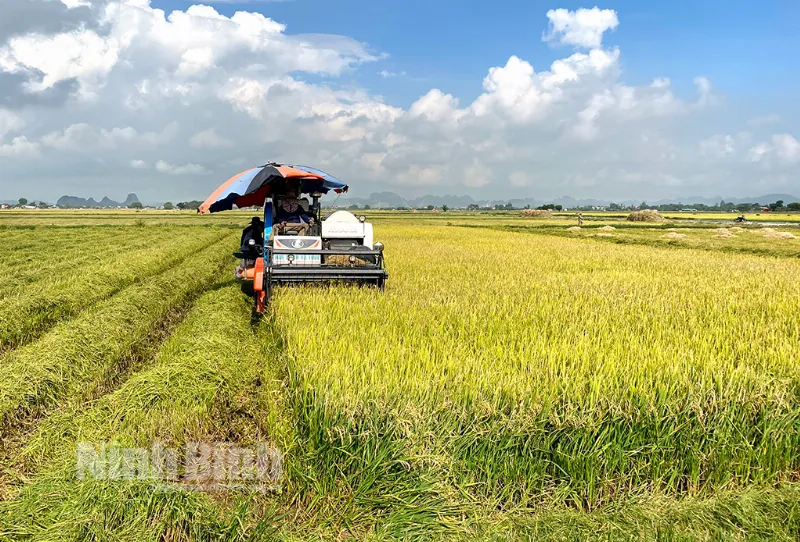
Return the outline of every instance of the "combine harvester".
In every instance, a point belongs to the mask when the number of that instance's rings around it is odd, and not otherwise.
[[[324,172],[304,166],[291,166],[272,163],[237,174],[224,183],[197,209],[202,214],[253,206],[263,206],[264,242],[262,247],[252,240],[233,255],[247,262],[239,278],[245,281],[252,281],[255,313],[263,314],[270,300],[273,286],[277,284],[338,281],[374,285],[383,291],[388,274],[385,269],[382,243],[373,243],[373,227],[363,216],[357,217],[346,211],[337,211],[321,220],[320,198],[331,190],[340,193],[347,191],[347,185]],[[286,198],[297,198],[310,220],[306,232],[292,231],[298,224],[291,224],[284,228],[277,221],[277,209]],[[312,197],[309,202],[305,195]]]

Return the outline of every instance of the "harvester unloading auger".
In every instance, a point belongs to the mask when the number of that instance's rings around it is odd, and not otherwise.
[[[342,281],[373,285],[383,290],[388,274],[385,268],[382,243],[373,243],[373,227],[363,216],[357,218],[347,211],[336,211],[322,220],[320,198],[331,190],[340,193],[347,191],[347,185],[324,172],[304,166],[291,166],[272,163],[237,174],[222,185],[197,209],[201,214],[218,212],[238,208],[263,205],[264,243],[260,245],[252,239],[234,255],[242,259],[246,264],[239,275],[243,281],[253,281],[254,311],[261,315],[269,304],[274,284],[289,283]],[[295,224],[284,226],[277,219],[277,211],[285,200],[290,198],[298,202],[309,221],[300,228]],[[312,197],[310,203],[304,195]]]

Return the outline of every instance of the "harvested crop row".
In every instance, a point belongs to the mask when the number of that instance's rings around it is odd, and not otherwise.
[[[175,265],[191,254],[223,236],[226,232],[201,230],[193,235],[156,244],[147,250],[132,253],[123,252],[101,265],[93,266],[90,273],[81,268],[59,273],[51,280],[16,296],[6,298],[0,310],[0,350],[12,348],[35,338],[58,320],[71,316],[84,308],[117,292],[121,289],[144,278],[161,272]]]
[[[15,289],[26,287],[39,280],[52,280],[53,275],[61,275],[64,271],[75,272],[80,268],[87,275],[92,271],[91,266],[102,265],[115,258],[121,253],[154,247],[166,239],[175,238],[175,232],[159,231],[143,235],[129,231],[108,232],[108,234],[90,239],[83,239],[79,245],[73,246],[48,247],[38,251],[33,251],[22,261],[7,268],[0,268],[0,297],[13,296]]]
[[[59,412],[45,420],[27,444],[23,454],[37,465],[29,464],[29,468],[44,467],[36,478],[0,509],[0,532],[8,536],[68,539],[111,538],[118,540],[217,539],[225,529],[224,515],[201,493],[173,488],[153,494],[151,484],[120,481],[75,480],[75,447],[79,441],[96,444],[114,442],[121,446],[150,448],[155,441],[171,449],[181,449],[187,441],[228,441],[244,446],[267,441],[283,449],[283,428],[278,426],[280,383],[275,378],[269,355],[260,342],[270,348],[267,328],[256,335],[250,327],[249,308],[236,287],[229,287],[203,295],[167,342],[162,345],[150,368],[138,373],[82,413]],[[99,525],[90,518],[105,517]]]
[[[69,399],[91,397],[104,382],[115,377],[121,363],[139,347],[138,342],[144,339],[178,306],[205,290],[218,277],[223,264],[230,262],[228,242],[218,242],[194,256],[184,263],[129,287],[75,318],[59,324],[37,341],[9,352],[0,359],[0,431],[38,414]]]
[[[769,237],[768,232],[763,235],[720,235],[717,229],[708,227],[683,225],[678,230],[652,227],[649,223],[627,223],[616,225],[616,230],[611,236],[595,234],[598,228],[584,228],[575,230],[548,225],[535,227],[520,225],[492,225],[488,227],[501,231],[523,232],[528,234],[574,238],[578,236],[591,238],[599,242],[629,245],[641,245],[659,247],[668,244],[679,249],[701,249],[706,251],[795,258],[800,257],[800,243],[797,239]],[[760,230],[731,229],[732,233],[755,232]],[[669,233],[679,235],[680,242],[674,242],[675,236]],[[633,224],[646,224],[636,226]]]
[[[84,227],[82,228],[35,228],[18,231],[0,230],[0,236],[4,250],[0,255],[0,269],[4,269],[15,262],[23,261],[33,257],[44,259],[52,252],[68,251],[77,247],[83,247],[113,234],[113,231],[104,231],[99,228]],[[117,234],[126,235],[121,228],[114,228]],[[127,234],[134,234],[130,230]]]
[[[364,289],[281,289],[273,305],[287,339],[294,410],[319,466],[317,473],[334,487],[348,479],[344,492],[359,492],[370,472],[401,479],[433,479],[456,498],[501,507],[534,507],[551,501],[592,508],[625,494],[653,491],[671,494],[708,493],[718,488],[781,481],[800,469],[800,375],[797,346],[800,335],[800,266],[799,262],[696,251],[613,245],[542,236],[533,244],[528,236],[473,229],[398,228],[382,234],[392,279],[385,295]],[[742,291],[749,292],[747,303],[739,303]],[[492,247],[491,259],[479,247]]]

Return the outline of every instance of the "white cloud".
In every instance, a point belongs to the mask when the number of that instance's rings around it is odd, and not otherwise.
[[[789,162],[796,162],[800,161],[800,142],[791,135],[789,134],[778,134],[773,136],[772,140],[776,155],[780,158]]]
[[[97,87],[117,62],[121,46],[114,37],[105,38],[90,30],[77,30],[51,36],[32,34],[12,37],[4,47],[0,48],[0,70],[10,73],[28,73],[41,75],[31,75],[28,81],[29,89],[36,92],[50,89],[60,81],[75,78],[81,82],[81,89],[87,97],[93,94]]]
[[[750,149],[748,154],[750,161],[755,162],[759,162],[767,156],[771,150],[771,147],[766,143],[762,142],[755,145]]]
[[[393,72],[386,70],[382,70],[377,73],[383,78],[391,78],[401,76],[405,76],[406,72],[405,71],[397,72]]]
[[[190,145],[195,148],[208,148],[212,149],[217,148],[230,148],[234,145],[233,141],[217,134],[213,128],[196,133],[189,140]]]
[[[698,105],[702,106],[714,104],[716,101],[712,91],[712,86],[710,81],[708,78],[701,76],[697,76],[693,80],[698,90],[699,96],[698,101]]]
[[[346,179],[358,196],[375,191],[472,193],[475,197],[635,197],[649,200],[689,193],[714,195],[750,193],[754,177],[777,189],[799,173],[795,133],[749,139],[720,121],[726,106],[705,76],[694,79],[695,91],[683,96],[678,90],[688,82],[659,77],[643,84],[631,84],[622,76],[623,51],[602,45],[603,33],[618,27],[616,12],[600,9],[550,12],[550,40],[589,50],[571,51],[547,65],[536,65],[510,51],[507,61],[486,69],[484,78],[473,83],[474,99],[461,98],[442,80],[407,107],[397,107],[357,85],[357,66],[381,58],[357,40],[339,36],[291,35],[282,23],[242,10],[229,17],[202,5],[166,13],[151,6],[149,0],[112,0],[69,12],[87,18],[71,32],[19,34],[0,43],[0,70],[25,82],[17,91],[27,99],[57,100],[52,105],[0,108],[0,165],[4,190],[39,198],[58,197],[49,190],[108,192],[107,184],[132,182],[113,174],[126,169],[138,185],[119,189],[155,201],[201,198],[236,171],[271,160],[314,165]],[[36,195],[15,179],[33,175],[46,180]],[[137,168],[173,176],[167,184],[161,175],[135,175]]]
[[[39,150],[40,147],[38,143],[29,141],[25,136],[18,136],[11,140],[11,142],[7,144],[0,144],[0,157],[18,158],[35,157],[41,156]]]
[[[701,154],[705,156],[717,158],[731,156],[734,152],[735,146],[734,138],[730,135],[716,135],[709,138],[702,140],[699,145]]]
[[[155,168],[157,172],[175,175],[200,175],[208,173],[207,169],[201,165],[190,163],[179,165],[174,165],[162,160],[156,161]]]
[[[602,43],[603,34],[609,30],[613,30],[620,24],[615,10],[607,9],[601,9],[595,7],[590,9],[582,8],[572,11],[563,8],[559,9],[549,10],[546,15],[549,20],[549,31],[543,35],[543,40],[553,43],[586,48],[599,48]]]
[[[60,0],[68,9],[73,9],[78,7],[82,7],[91,6],[91,2],[88,0]]]
[[[752,162],[763,162],[768,166],[779,166],[789,164],[796,164],[800,163],[800,142],[790,134],[774,134],[769,142],[761,142],[753,146],[749,152],[749,157]]]
[[[131,127],[116,127],[110,130],[98,129],[85,123],[71,125],[62,131],[54,131],[43,136],[41,141],[43,145],[62,151],[93,153],[101,149],[112,149],[131,142],[138,136],[135,129]]]
[[[25,121],[20,117],[11,111],[0,108],[0,142],[8,134],[17,131],[24,127]]]

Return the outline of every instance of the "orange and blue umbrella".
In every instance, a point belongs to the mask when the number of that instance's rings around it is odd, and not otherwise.
[[[234,206],[239,207],[258,206],[262,205],[276,183],[290,179],[300,182],[301,193],[312,193],[317,192],[325,194],[332,190],[338,193],[346,192],[348,187],[345,183],[320,170],[305,166],[292,166],[273,163],[249,169],[233,176],[215,190],[198,208],[198,212],[202,214],[231,210]]]

